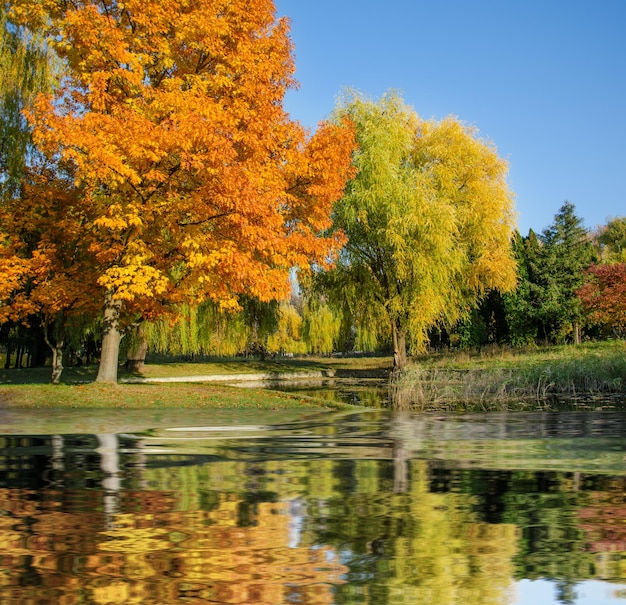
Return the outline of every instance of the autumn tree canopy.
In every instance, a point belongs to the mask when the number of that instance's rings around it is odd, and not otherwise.
[[[587,279],[585,284],[578,290],[577,294],[591,320],[608,328],[612,335],[623,336],[626,332],[626,263],[611,263],[607,264],[593,265],[587,270]]]
[[[74,327],[95,316],[101,307],[101,298],[96,295],[98,274],[97,265],[84,229],[81,189],[74,186],[68,174],[62,175],[61,168],[58,164],[53,168],[42,165],[26,169],[22,177],[19,195],[7,195],[0,205],[0,318],[0,324],[7,321],[32,323],[36,320],[40,324],[46,341],[52,351],[52,383],[58,383],[61,375],[63,350]]]
[[[35,142],[47,156],[72,165],[75,187],[80,188],[81,202],[75,218],[98,270],[96,282],[104,302],[103,349],[98,381],[116,381],[118,349],[124,321],[156,315],[169,303],[210,299],[225,307],[237,307],[237,296],[244,292],[265,301],[289,295],[289,268],[315,262],[324,266],[342,242],[340,233],[320,236],[330,225],[330,211],[351,173],[352,131],[346,124],[321,125],[312,137],[282,109],[285,90],[295,85],[292,49],[286,20],[276,20],[273,0],[201,0],[189,4],[180,0],[87,0],[70,3],[60,0],[14,0],[11,17],[14,22],[40,34],[66,65],[62,86],[53,94],[40,95],[29,116]]]
[[[600,227],[594,238],[598,251],[598,255],[601,262],[606,263],[615,263],[626,262],[626,217],[617,217],[611,219],[605,226]]]
[[[336,110],[335,118],[339,121],[348,117],[355,125],[359,147],[353,158],[359,173],[348,183],[345,194],[335,207],[333,230],[344,230],[348,239],[337,267],[326,279],[349,301],[360,318],[385,315],[393,337],[395,366],[400,368],[406,363],[406,340],[417,351],[425,344],[428,329],[439,322],[453,323],[489,288],[507,290],[515,285],[515,264],[511,255],[510,240],[513,224],[513,197],[506,183],[507,167],[492,145],[478,138],[476,130],[451,117],[441,121],[423,120],[395,94],[387,94],[376,102],[354,94]]]

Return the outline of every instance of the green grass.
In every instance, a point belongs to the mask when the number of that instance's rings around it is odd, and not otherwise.
[[[391,389],[397,407],[417,410],[468,409],[536,409],[558,398],[593,406],[626,405],[626,341],[610,341],[572,346],[534,347],[523,349],[487,347],[479,351],[433,353],[416,357],[400,378],[392,382]],[[283,394],[262,389],[244,389],[208,383],[174,383],[102,385],[94,383],[97,366],[64,369],[62,385],[50,386],[50,368],[0,370],[0,406],[51,408],[55,407],[116,408],[220,408],[291,409],[299,407],[346,409],[346,405],[298,395]],[[298,359],[264,360],[222,359],[187,362],[157,359],[146,365],[142,375],[151,378],[277,372],[333,370],[337,377],[386,376],[391,369],[391,357],[309,357]],[[120,379],[129,374],[120,369]]]
[[[98,367],[90,366],[65,368],[62,375],[62,385],[50,385],[50,367],[22,369],[0,369],[0,407],[43,408],[125,408],[144,409],[173,408],[290,409],[302,407],[336,409],[347,409],[349,405],[305,396],[286,394],[260,389],[236,388],[218,384],[184,383],[131,384],[105,385],[94,383]],[[339,371],[368,372],[376,368],[389,366],[389,359],[371,358],[332,359],[313,357],[304,359],[258,360],[226,359],[198,362],[171,362],[147,363],[141,375],[149,378],[263,373],[276,372],[318,371],[328,369]],[[120,368],[119,378],[131,376]]]
[[[248,389],[218,385],[169,383],[165,384],[131,384],[105,385],[92,383],[83,385],[77,384],[63,384],[59,385],[41,384],[4,385],[0,389],[0,407],[45,409],[50,408],[77,408],[182,409],[210,408],[227,409],[279,409],[312,408],[344,409],[350,407],[344,404],[323,401],[305,396],[286,394],[260,389]]]
[[[327,364],[319,363],[318,360],[292,359],[285,361],[246,359],[216,359],[216,360],[196,362],[187,362],[181,361],[154,363],[147,363],[140,375],[149,378],[192,376],[203,376],[278,372],[319,371],[328,368]]]
[[[609,341],[572,346],[537,347],[520,350],[498,347],[486,348],[480,351],[466,351],[445,355],[420,356],[392,386],[397,407],[415,409],[437,409],[468,404],[482,409],[536,409],[537,404],[549,404],[557,399],[583,407],[624,405],[626,401],[626,341]]]
[[[391,370],[392,360],[389,356],[385,357],[372,356],[352,357],[332,357],[308,356],[300,358],[282,358],[262,360],[254,359],[220,358],[198,361],[170,361],[157,358],[154,363],[148,360],[141,375],[149,378],[162,377],[243,374],[277,372],[281,373],[311,371],[322,371],[330,369],[336,372],[352,374],[386,372]]]
[[[570,363],[573,359],[587,363],[596,360],[626,360],[626,341],[620,340],[610,340],[598,342],[589,342],[577,345],[528,346],[522,348],[494,345],[486,346],[480,349],[463,350],[451,352],[431,353],[414,357],[414,363],[424,368],[483,369],[524,369],[541,368],[555,364]]]

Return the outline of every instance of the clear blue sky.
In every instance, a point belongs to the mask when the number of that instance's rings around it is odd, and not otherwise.
[[[340,90],[349,86],[375,98],[393,88],[423,117],[440,119],[450,114],[478,128],[482,137],[491,140],[510,165],[509,183],[516,196],[518,225],[522,234],[547,227],[564,201],[570,201],[588,228],[605,223],[609,217],[626,216],[626,0],[276,0],[277,15],[290,18],[300,88],[287,94],[286,107],[293,117],[312,129],[331,113]]]

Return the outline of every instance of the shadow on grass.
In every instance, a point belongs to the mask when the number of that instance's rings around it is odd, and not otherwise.
[[[49,384],[51,381],[51,367],[38,367],[36,368],[0,369],[0,385],[41,384]],[[61,377],[61,382],[65,384],[76,384],[93,382],[97,374],[98,365],[93,366],[73,367],[64,369],[63,373]]]

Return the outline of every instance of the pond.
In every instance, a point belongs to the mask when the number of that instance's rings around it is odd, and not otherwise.
[[[389,401],[389,377],[361,377],[350,377],[311,379],[264,381],[251,381],[239,382],[232,385],[242,388],[261,388],[313,397],[331,402],[338,402],[367,407],[379,408],[387,406]]]
[[[453,604],[546,605],[561,603],[604,605],[626,602],[626,412],[586,412],[443,415],[396,413],[387,410],[258,412],[197,410],[175,412],[115,411],[34,412],[0,409],[0,602],[4,604],[220,604],[449,605]]]

